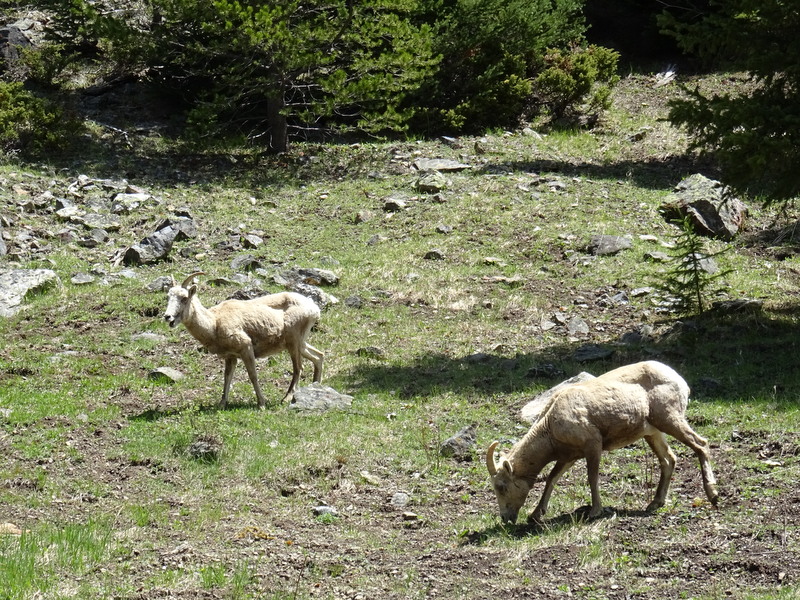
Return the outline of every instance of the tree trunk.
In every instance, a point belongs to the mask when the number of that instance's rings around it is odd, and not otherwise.
[[[286,118],[282,111],[285,105],[284,96],[282,90],[273,96],[268,97],[267,104],[267,119],[269,127],[269,151],[273,153],[279,153],[288,151],[288,130]]]

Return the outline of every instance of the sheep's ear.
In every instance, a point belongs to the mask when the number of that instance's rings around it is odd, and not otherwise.
[[[513,475],[513,468],[510,462],[504,458],[501,458],[500,464],[502,468],[503,468],[507,471],[509,475]]]
[[[197,287],[196,285],[192,285],[187,289],[189,296],[189,298],[192,298],[196,292],[197,291]]]

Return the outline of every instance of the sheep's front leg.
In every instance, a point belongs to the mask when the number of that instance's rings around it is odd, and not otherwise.
[[[543,492],[540,500],[534,511],[528,516],[528,522],[533,523],[540,523],[543,515],[546,513],[549,502],[554,486],[560,477],[573,466],[575,461],[558,461],[554,466],[547,478]]]
[[[599,469],[602,450],[602,441],[599,440],[587,443],[584,450],[587,466],[587,471],[588,481],[591,492],[591,508],[588,516],[590,519],[597,517],[601,514],[603,509],[599,491]]]
[[[237,357],[228,357],[225,359],[224,376],[224,380],[223,395],[220,404],[221,408],[226,408],[229,391],[237,361]]]
[[[257,398],[259,408],[264,408],[266,403],[265,399],[261,391],[259,384],[255,357],[252,345],[249,345],[241,357],[245,365],[250,380],[254,388]]]

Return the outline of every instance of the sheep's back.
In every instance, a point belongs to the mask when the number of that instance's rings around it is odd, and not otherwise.
[[[605,381],[597,378],[568,387],[556,394],[542,418],[553,439],[563,446],[582,449],[588,439],[599,438],[606,450],[622,447],[639,439],[649,431],[650,402],[647,395],[639,385],[615,381]]]

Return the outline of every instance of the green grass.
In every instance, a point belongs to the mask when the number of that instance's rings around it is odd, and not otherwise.
[[[54,268],[64,284],[27,300],[28,309],[0,322],[0,518],[27,530],[22,536],[0,536],[0,598],[128,598],[177,594],[231,598],[425,597],[434,593],[470,598],[541,593],[543,598],[662,598],[681,588],[687,598],[793,599],[799,521],[791,508],[800,466],[800,371],[796,368],[798,257],[775,258],[775,248],[793,249],[770,214],[753,206],[750,229],[725,256],[727,298],[764,298],[760,313],[679,317],[658,312],[654,296],[631,297],[625,306],[608,304],[616,293],[650,285],[664,267],[642,257],[662,246],[638,237],[650,234],[667,243],[676,233],[657,212],[672,186],[698,167],[683,152],[685,139],[661,120],[664,98],[655,98],[629,87],[598,131],[552,132],[540,139],[520,134],[486,136],[486,154],[474,154],[474,138],[454,148],[439,142],[403,141],[349,145],[298,144],[288,155],[272,159],[241,150],[235,164],[211,155],[186,158],[171,153],[167,142],[79,162],[66,170],[9,163],[0,165],[0,178],[12,184],[63,191],[81,172],[100,179],[132,171],[155,200],[140,214],[127,215],[110,245],[88,250],[51,237],[46,255],[23,254],[14,266]],[[688,420],[709,440],[724,499],[716,512],[703,501],[696,458],[674,443],[679,460],[667,506],[652,515],[641,515],[657,483],[656,462],[643,444],[613,452],[602,460],[601,494],[616,513],[589,523],[580,518],[589,496],[584,465],[577,464],[556,487],[546,522],[541,528],[500,526],[481,453],[496,438],[507,448],[525,432],[516,415],[527,399],[561,380],[532,376],[531,368],[549,362],[569,376],[584,369],[596,373],[649,357],[666,362],[683,374],[694,389]],[[206,306],[223,300],[240,286],[206,286],[206,279],[232,276],[233,257],[252,252],[264,267],[253,275],[265,289],[278,290],[271,277],[289,266],[323,267],[339,274],[340,284],[327,290],[341,301],[325,310],[311,342],[326,352],[324,383],[355,397],[352,410],[318,415],[299,414],[277,404],[290,379],[289,360],[283,354],[258,365],[262,389],[275,404],[260,412],[241,364],[236,373],[229,409],[218,411],[223,363],[204,352],[183,328],[170,331],[162,321],[166,294],[145,289],[158,276],[203,270],[199,294]],[[116,250],[140,239],[177,208],[185,205],[198,222],[200,236],[176,243],[169,262],[135,268],[136,278],[76,287],[70,275],[95,268],[117,273],[109,259]],[[448,157],[476,167],[447,175],[448,186],[437,198],[417,192],[411,163],[416,156]],[[437,453],[442,441],[469,423],[479,424],[474,461],[456,462]],[[591,258],[583,251],[590,235],[631,235],[634,248],[613,257]],[[0,206],[11,219],[9,230],[62,228],[50,214],[25,214],[5,195]],[[557,313],[586,320],[590,333],[571,340],[562,330],[541,326]],[[575,361],[574,350],[588,341],[615,349],[612,358],[589,365]],[[227,250],[221,243],[255,231],[267,241],[258,250]],[[178,368],[186,377],[175,384],[153,382],[147,374],[160,365]],[[194,458],[188,450],[196,439],[214,439],[220,448],[212,458]],[[645,325],[654,335],[640,344],[620,344],[620,334]],[[407,209],[387,214],[382,206],[388,197],[405,199]],[[338,508],[336,518],[317,518],[312,509],[324,503]],[[409,504],[398,510],[389,501],[398,490],[409,494]],[[371,345],[385,351],[380,359],[357,353]],[[780,584],[775,562],[785,562],[789,579]],[[640,142],[628,138],[644,126],[652,127]],[[133,339],[142,332],[158,333],[163,339]],[[354,295],[362,299],[360,309],[343,302]],[[757,565],[744,560],[749,555],[769,557]],[[521,517],[534,506],[538,483]],[[445,259],[425,258],[435,248]]]

